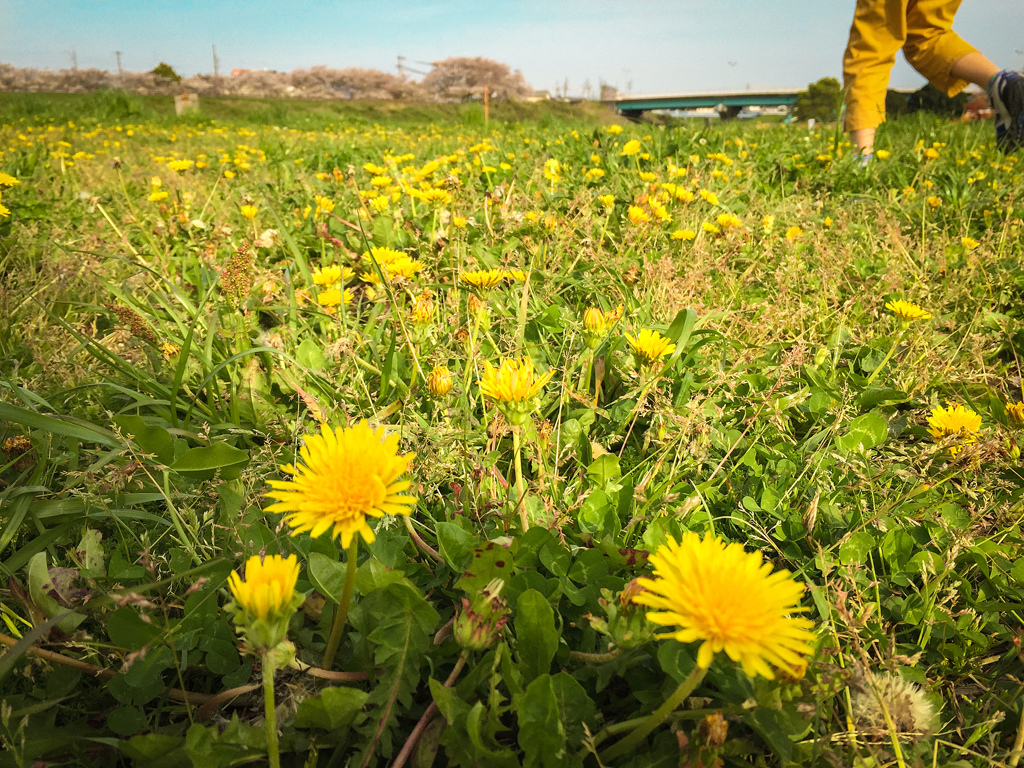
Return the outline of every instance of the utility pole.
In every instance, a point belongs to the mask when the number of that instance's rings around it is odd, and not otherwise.
[[[400,77],[404,77],[404,63],[405,57],[402,55],[397,55],[397,70]]]
[[[117,62],[117,71],[119,76],[123,74],[122,63],[122,52],[118,50],[119,51],[115,51],[116,58]]]
[[[78,69],[77,54],[73,48],[70,52],[70,55],[72,63],[72,68],[75,72]]]
[[[216,51],[215,45],[212,45],[212,51],[214,71],[214,76],[219,76],[219,63]]]

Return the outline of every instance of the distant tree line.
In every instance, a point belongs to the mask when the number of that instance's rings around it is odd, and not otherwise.
[[[418,81],[378,70],[352,67],[339,69],[320,66],[284,72],[248,70],[232,76],[198,75],[182,79],[168,64],[161,63],[153,71],[113,73],[98,69],[66,69],[55,71],[16,67],[0,62],[0,92],[88,93],[104,89],[119,89],[141,95],[172,95],[188,92],[202,96],[272,97],[314,100],[375,100],[462,101],[482,98],[486,87],[493,99],[517,99],[534,94],[519,70],[512,71],[508,65],[481,57],[454,57],[434,62],[432,69]]]
[[[951,98],[931,84],[927,84],[919,90],[909,94],[891,90],[887,91],[885,103],[886,114],[891,117],[924,111],[947,117],[956,117],[961,115],[969,99],[967,94],[963,93]],[[836,120],[843,103],[842,86],[836,78],[827,77],[808,85],[807,90],[798,94],[793,111],[794,116],[799,120],[814,119],[818,121],[831,122]]]

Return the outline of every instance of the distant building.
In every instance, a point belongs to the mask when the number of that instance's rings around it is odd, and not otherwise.
[[[251,69],[245,68],[235,68],[231,70],[231,75],[232,77],[240,75],[252,71]]]

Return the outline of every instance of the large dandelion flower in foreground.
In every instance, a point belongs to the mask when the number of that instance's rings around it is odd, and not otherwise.
[[[647,363],[652,363],[664,356],[671,354],[677,346],[667,338],[662,336],[659,332],[648,329],[642,329],[635,337],[626,332],[625,337],[633,351]]]
[[[719,538],[687,532],[678,544],[672,539],[649,558],[655,567],[653,579],[640,579],[639,584],[646,590],[633,601],[660,610],[647,613],[647,618],[655,624],[676,628],[672,632],[661,636],[685,643],[703,641],[698,652],[697,665],[707,669],[716,653],[724,650],[733,661],[739,662],[747,675],[774,678],[773,667],[789,670],[799,669],[811,651],[813,622],[789,615],[805,610],[798,605],[805,587],[784,570],[772,573],[772,564],[763,563],[760,552],[746,552],[740,543],[727,544]]]
[[[332,429],[324,424],[319,435],[308,436],[300,451],[301,465],[285,465],[280,468],[294,477],[288,481],[268,481],[273,490],[266,495],[278,502],[268,507],[267,511],[289,513],[285,521],[293,528],[292,536],[307,531],[316,538],[333,527],[332,536],[340,537],[342,546],[347,549],[357,532],[368,545],[375,537],[365,518],[409,514],[416,499],[402,494],[412,485],[408,480],[398,480],[411,464],[414,454],[398,455],[398,435],[386,436],[383,426],[374,430],[365,421],[348,428]]]
[[[928,419],[929,431],[935,442],[941,442],[952,436],[958,436],[958,444],[950,446],[950,452],[955,458],[963,445],[972,444],[977,441],[977,435],[981,428],[982,421],[981,416],[965,406],[958,404],[952,404],[945,408],[938,406],[934,409]]]

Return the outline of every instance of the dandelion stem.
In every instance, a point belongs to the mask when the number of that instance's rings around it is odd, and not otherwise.
[[[895,338],[892,346],[886,356],[875,370],[871,373],[866,382],[866,385],[870,385],[891,359],[894,354],[905,331],[907,326],[903,325]]]
[[[637,747],[646,736],[665,721],[672,712],[693,692],[703,679],[707,669],[697,666],[675,691],[657,710],[647,717],[627,736],[600,755],[599,759],[602,764],[628,753]]]
[[[1017,768],[1024,750],[1024,708],[1022,708],[1021,716],[1019,722],[1016,736],[1013,748],[1008,759],[1008,765],[1012,768]]]
[[[280,768],[280,761],[277,729],[276,724],[276,711],[274,685],[274,663],[272,659],[272,649],[268,649],[263,652],[263,667],[262,672],[264,696],[265,724],[269,764],[271,768]]]
[[[522,532],[525,533],[529,527],[529,517],[527,508],[525,502],[525,486],[523,476],[521,456],[521,439],[520,435],[522,428],[518,426],[512,426],[516,481],[516,485],[517,505],[519,510]]]
[[[324,669],[331,669],[337,651],[340,643],[344,627],[347,622],[348,613],[354,586],[358,548],[358,538],[354,535],[347,551],[347,567],[342,596],[334,616],[330,635],[321,666]]]

